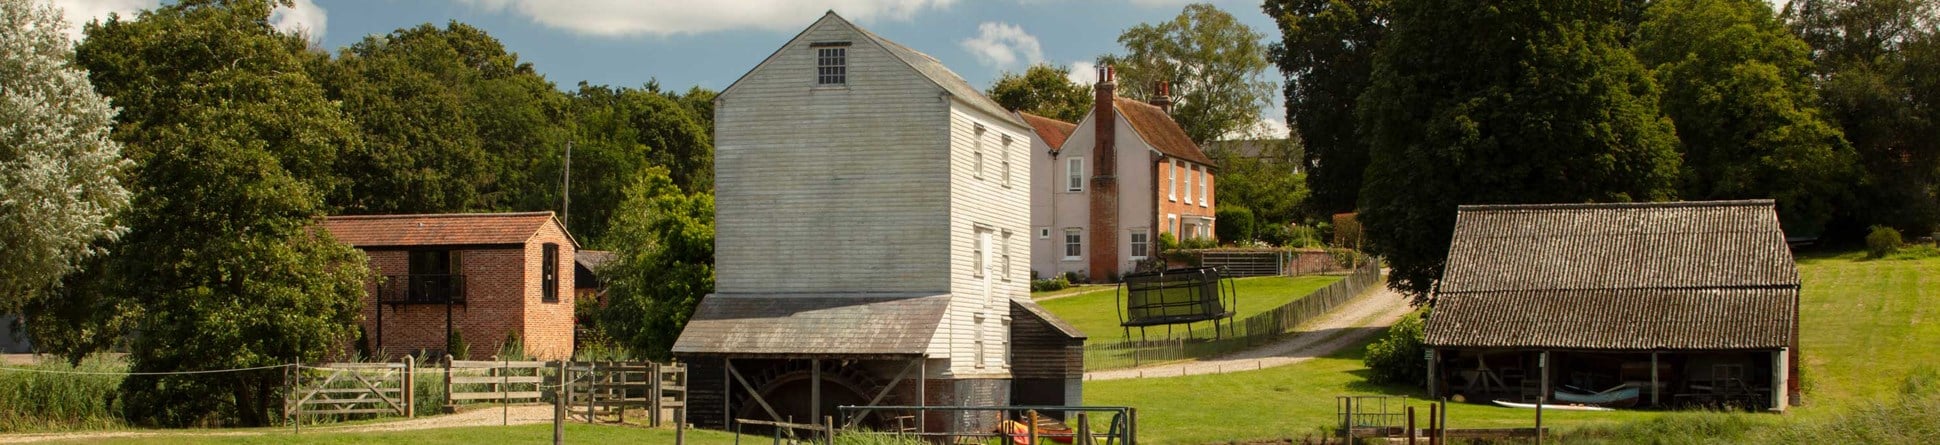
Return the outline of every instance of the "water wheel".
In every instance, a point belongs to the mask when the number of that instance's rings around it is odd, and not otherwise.
[[[749,383],[781,417],[779,421],[807,424],[819,424],[822,420],[813,418],[812,386],[814,377],[809,360],[790,360],[780,365],[768,367],[750,376]],[[838,406],[850,405],[854,406],[865,405],[885,386],[869,370],[857,365],[837,360],[821,361],[821,416],[835,416],[837,423],[843,422]],[[738,393],[734,404],[736,417],[747,419],[769,419],[767,411],[749,394]],[[882,412],[874,412],[859,425],[866,428],[879,428],[885,426],[888,415]],[[743,431],[755,431],[752,425]]]

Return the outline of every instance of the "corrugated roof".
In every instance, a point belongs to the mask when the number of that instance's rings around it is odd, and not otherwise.
[[[1708,289],[1533,290],[1440,295],[1425,327],[1425,343],[1442,347],[1643,350],[1773,349],[1790,346],[1798,291],[1792,288],[1732,288]]]
[[[600,267],[609,262],[615,257],[614,253],[609,251],[591,250],[575,250],[575,263],[591,271],[598,271]]]
[[[1461,206],[1444,274],[1425,332],[1428,344],[1449,347],[1526,348],[1622,350],[1714,349],[1767,349],[1792,346],[1800,280],[1770,200],[1700,202]]]
[[[1178,124],[1162,108],[1140,101],[1123,97],[1114,97],[1115,108],[1144,140],[1165,155],[1209,166],[1217,166],[1190,138]]]
[[[1770,200],[1671,203],[1473,206],[1460,207],[1439,292],[1446,293],[1534,289],[1595,289],[1772,286],[1797,286],[1800,279]]]
[[[1057,330],[1067,337],[1077,339],[1087,339],[1087,335],[1049,311],[1033,301],[1011,300],[1012,304],[1024,310],[1031,315]]]
[[[990,99],[958,75],[942,64],[938,59],[885,38],[850,22],[831,11],[827,14],[836,17],[882,46],[889,52],[944,89],[950,94],[987,113],[994,117],[1007,120],[1021,126],[1026,124],[1001,105]]]
[[[836,296],[819,295],[710,295],[701,301],[673,348],[673,352],[687,354],[786,355],[914,355],[924,353],[948,306],[949,295],[912,297]]]
[[[1030,126],[1040,139],[1044,140],[1053,152],[1057,152],[1075,130],[1076,124],[1023,112],[1018,112],[1019,116]]]
[[[547,224],[557,224],[550,211],[515,213],[465,213],[443,214],[332,216],[324,220],[323,227],[334,237],[343,242],[359,248],[418,246],[516,244],[525,243]]]

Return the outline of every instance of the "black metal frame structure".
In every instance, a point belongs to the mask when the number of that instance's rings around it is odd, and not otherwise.
[[[1213,321],[1216,339],[1222,336],[1220,320],[1226,320],[1226,330],[1236,329],[1231,319],[1236,315],[1237,301],[1232,278],[1222,278],[1221,269],[1213,267],[1171,268],[1163,271],[1129,274],[1122,279],[1116,291],[1117,305],[1121,326],[1125,328],[1125,338],[1130,339],[1131,327],[1139,328],[1141,341],[1145,338],[1145,327],[1167,325],[1167,337],[1171,337],[1171,325],[1186,324],[1190,335],[1192,323]]]

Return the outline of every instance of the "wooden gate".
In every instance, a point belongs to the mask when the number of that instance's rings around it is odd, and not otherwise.
[[[657,427],[668,421],[684,422],[687,379],[687,366],[681,363],[663,364],[648,362],[570,362],[565,367],[569,385],[565,392],[567,409],[572,415],[584,417],[589,424],[604,416],[615,416],[617,421],[624,423],[629,408],[645,414],[649,425]]]
[[[446,390],[448,406],[463,402],[497,402],[506,404],[513,403],[540,402],[542,398],[542,385],[547,379],[541,371],[549,366],[547,361],[486,361],[454,360],[447,354],[446,367]]]
[[[375,414],[414,417],[415,401],[413,397],[415,362],[407,356],[401,363],[327,363],[320,366],[295,366],[290,374],[291,388],[285,395],[285,416],[299,423],[303,415]]]

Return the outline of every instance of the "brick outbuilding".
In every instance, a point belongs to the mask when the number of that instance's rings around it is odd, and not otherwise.
[[[373,352],[381,356],[423,353],[438,357],[449,351],[448,334],[455,332],[469,345],[469,359],[491,358],[513,336],[521,341],[526,354],[539,359],[565,359],[573,353],[575,254],[579,246],[551,212],[344,216],[327,217],[323,227],[336,238],[367,253],[376,278],[364,300],[363,327]]]

